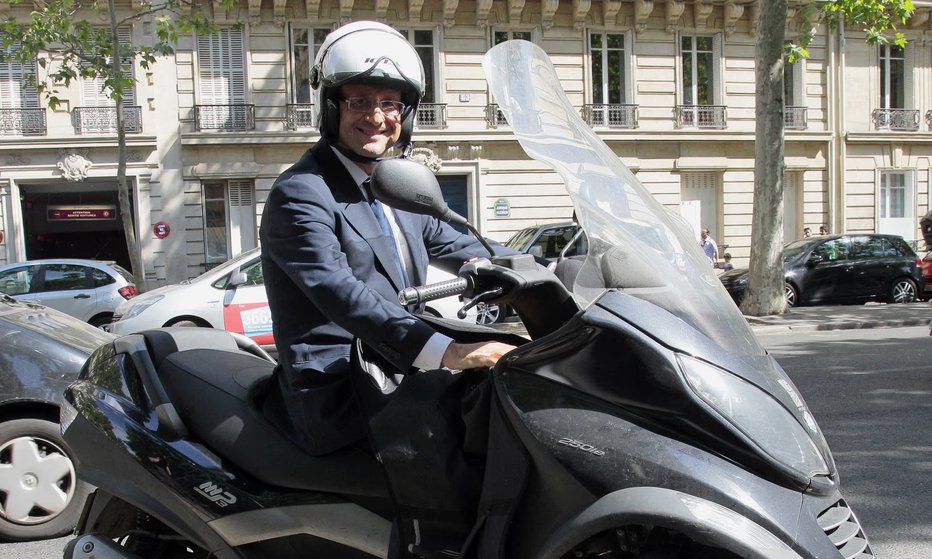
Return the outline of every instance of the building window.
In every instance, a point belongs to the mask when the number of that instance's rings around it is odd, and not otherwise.
[[[256,219],[254,199],[254,184],[252,180],[228,180],[203,182],[203,195],[206,263],[209,268],[256,246]]]
[[[905,53],[902,47],[895,45],[888,44],[880,46],[880,108],[887,109],[900,109],[905,108]]]
[[[683,89],[683,102],[687,105],[713,105],[715,101],[715,54],[713,37],[707,36],[682,36],[681,41],[682,75]]]
[[[591,75],[593,94],[592,99],[594,104],[618,104],[627,102],[627,84],[626,73],[625,36],[621,34],[592,32],[590,36],[590,51],[592,68]]]
[[[242,29],[225,28],[212,35],[197,36],[198,90],[199,100],[195,116],[197,129],[247,130],[255,127],[253,107],[246,104],[245,48]]]
[[[27,76],[36,74],[35,63],[27,65],[11,59],[11,51],[18,49],[18,43],[14,43],[8,51],[0,53],[0,134],[24,135],[39,134],[44,134],[46,130],[45,111],[39,108],[38,95],[36,89],[28,84]]]
[[[591,32],[589,36],[589,45],[591,65],[590,81],[592,89],[592,102],[583,107],[583,118],[592,126],[619,128],[635,128],[637,124],[637,107],[629,101],[631,96],[629,86],[626,35],[614,33]]]
[[[493,46],[497,45],[508,40],[520,40],[533,41],[533,32],[528,30],[494,30],[493,28],[491,38]]]
[[[902,218],[906,216],[907,183],[908,173],[892,171],[883,171],[881,174],[879,202],[879,214],[881,218]]]
[[[805,61],[801,59],[792,64],[784,56],[784,102],[785,128],[800,130],[807,128],[807,108],[804,101],[804,85],[803,81]]]
[[[716,104],[721,96],[720,77],[717,68],[720,50],[717,37],[709,36],[693,36],[685,35],[680,37],[682,102],[676,109],[676,123],[678,127],[724,128],[726,124],[724,106]]]
[[[910,242],[917,238],[917,222],[916,177],[914,169],[884,169],[878,171],[876,212],[877,220],[876,232],[897,235]]]
[[[312,88],[310,82],[310,73],[322,44],[330,30],[329,28],[319,28],[291,27],[291,58],[290,63],[292,80],[291,95],[291,102],[286,108],[286,115],[287,127],[291,130],[307,128],[312,128],[316,126],[316,115],[313,102]]]
[[[433,30],[425,29],[411,29],[407,30],[401,29],[400,31],[414,47],[422,63],[425,74],[425,93],[422,99],[423,103],[433,103],[437,102],[436,91],[436,82],[437,70],[436,65],[439,59],[436,53],[435,38],[435,34]]]

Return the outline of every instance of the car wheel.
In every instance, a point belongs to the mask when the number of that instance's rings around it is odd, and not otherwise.
[[[793,285],[789,283],[785,283],[785,295],[787,307],[794,307],[798,305],[798,291]]]
[[[504,313],[502,309],[499,305],[492,305],[483,303],[479,303],[476,307],[477,312],[476,319],[476,323],[482,325],[491,325],[501,322],[504,318]]]
[[[168,323],[166,326],[171,327],[199,327],[203,326],[194,320],[188,319],[181,318],[183,319],[176,319]]]
[[[89,324],[97,328],[99,328],[106,324],[110,324],[112,321],[112,315],[101,315],[93,318],[89,321]]]
[[[46,420],[28,418],[12,420],[0,423],[0,537],[13,541],[20,541],[55,537],[69,532],[77,521],[91,487],[77,478],[70,451],[62,439],[58,424]]]
[[[915,282],[909,278],[898,278],[892,283],[889,301],[891,303],[910,303],[917,300],[917,287]]]

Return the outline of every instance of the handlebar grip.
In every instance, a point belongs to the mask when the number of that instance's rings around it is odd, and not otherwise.
[[[458,278],[453,279],[425,286],[410,287],[400,291],[398,296],[399,302],[403,305],[424,303],[446,297],[463,293],[468,288],[468,282],[465,278]]]

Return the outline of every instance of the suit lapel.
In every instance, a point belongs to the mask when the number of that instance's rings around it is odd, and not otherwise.
[[[348,224],[367,242],[385,274],[397,291],[405,287],[394,259],[394,252],[389,244],[392,241],[383,235],[382,230],[362,192],[342,163],[333,152],[329,142],[321,141],[313,148],[315,156],[320,164],[321,172]]]

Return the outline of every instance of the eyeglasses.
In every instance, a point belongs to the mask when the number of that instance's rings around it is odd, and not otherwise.
[[[376,105],[385,116],[396,116],[404,110],[405,104],[399,101],[389,100],[376,100],[364,97],[350,97],[342,99],[350,111],[361,113],[369,113]]]

